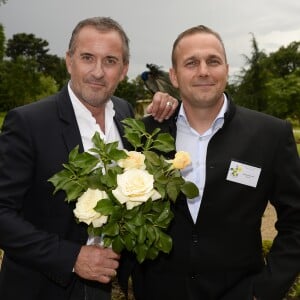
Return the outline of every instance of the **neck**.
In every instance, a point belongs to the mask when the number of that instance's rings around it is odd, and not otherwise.
[[[105,104],[98,107],[95,107],[90,105],[86,103],[84,104],[91,113],[94,118],[95,118],[96,122],[100,127],[103,133],[105,133],[105,112],[106,102]]]
[[[217,104],[211,107],[196,107],[188,105],[187,105],[183,101],[183,105],[187,119],[191,127],[196,130],[199,134],[202,134],[206,132],[212,125],[217,116],[221,109],[224,102],[224,101],[223,97]]]

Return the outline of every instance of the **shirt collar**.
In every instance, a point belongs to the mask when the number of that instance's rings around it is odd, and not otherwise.
[[[209,130],[210,131],[216,132],[219,129],[223,127],[224,121],[224,117],[227,110],[228,105],[228,101],[227,97],[225,93],[223,93],[224,101],[222,106],[218,114],[212,124]],[[189,124],[184,110],[183,105],[181,105],[178,115],[178,122],[183,121],[187,124]]]
[[[71,88],[69,82],[68,86],[68,90],[72,104],[75,114],[77,120],[81,120],[85,123],[90,125],[91,127],[95,127],[96,121],[92,114],[83,104],[74,93]],[[105,109],[105,128],[108,129],[111,127],[115,113],[112,100],[110,98],[109,100],[106,104]],[[99,127],[100,131],[102,130]]]

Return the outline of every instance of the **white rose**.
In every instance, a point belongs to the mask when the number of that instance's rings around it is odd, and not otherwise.
[[[162,197],[153,187],[154,180],[153,175],[149,174],[146,170],[134,169],[130,169],[121,174],[117,175],[117,188],[112,191],[113,194],[120,203],[122,204],[126,203],[127,210],[146,202],[150,198],[154,201]]]
[[[139,152],[135,151],[126,151],[126,153],[128,156],[127,158],[119,160],[117,163],[118,163],[118,165],[126,170],[131,169],[140,169],[144,170],[146,167],[144,163],[145,157],[145,155]]]
[[[75,215],[81,223],[82,221],[88,225],[90,225],[92,222],[94,227],[100,227],[107,222],[107,216],[103,216],[99,213],[94,210],[99,200],[107,198],[107,196],[106,192],[100,190],[94,189],[89,189],[81,195],[78,199],[76,203],[76,207],[73,211]]]

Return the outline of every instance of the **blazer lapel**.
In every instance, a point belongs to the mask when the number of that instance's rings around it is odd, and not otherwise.
[[[73,149],[79,144],[79,150],[82,151],[84,150],[79,129],[76,119],[72,104],[68,92],[67,87],[64,87],[58,95],[57,100],[58,113],[59,117],[62,122],[62,133],[68,152],[69,152]]]

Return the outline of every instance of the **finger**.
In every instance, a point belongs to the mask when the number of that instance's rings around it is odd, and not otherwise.
[[[171,117],[174,113],[175,110],[178,105],[177,106],[177,101],[176,99],[169,96],[167,99],[164,109],[159,113],[156,115],[156,119],[160,122],[161,122],[165,119],[167,119]]]
[[[99,275],[96,280],[104,283],[110,282],[111,280],[117,276],[117,271],[114,269],[104,269],[103,273],[99,274]]]
[[[100,253],[99,253],[100,255],[105,257],[109,259],[119,260],[120,259],[120,255],[115,252],[110,248],[104,248],[100,246],[98,246],[98,249]]]
[[[148,114],[152,114],[153,107],[153,103],[151,102],[146,108],[146,113]]]
[[[167,94],[161,93],[162,92],[157,92],[153,97],[152,101],[151,105],[152,103],[151,111],[151,115],[156,118],[160,115],[164,108],[166,104],[167,100],[166,101]]]

